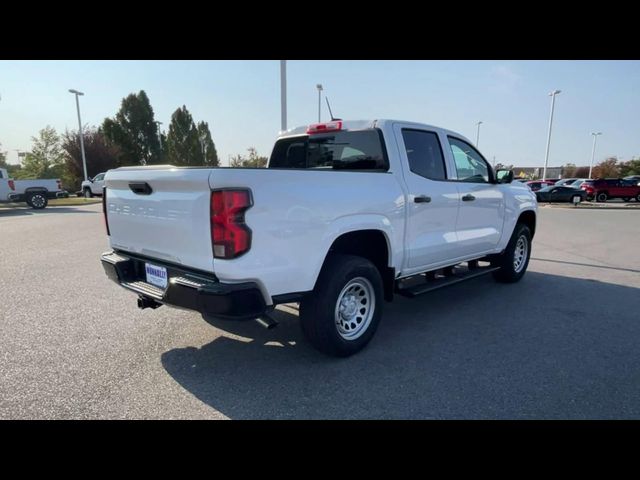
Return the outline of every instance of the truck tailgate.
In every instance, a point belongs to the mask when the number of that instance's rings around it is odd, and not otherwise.
[[[168,262],[209,272],[213,272],[213,259],[210,224],[210,204],[211,190],[209,186],[210,168],[178,168],[165,166],[163,167],[123,168],[109,171],[105,178],[106,194],[106,207],[111,247]]]

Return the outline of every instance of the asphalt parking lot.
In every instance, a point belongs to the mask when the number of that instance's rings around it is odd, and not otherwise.
[[[413,299],[400,298],[388,305],[377,335],[365,351],[348,359],[328,358],[314,351],[302,338],[294,308],[285,307],[276,313],[280,327],[267,331],[255,322],[208,324],[196,313],[166,308],[138,310],[134,296],[106,279],[98,258],[108,247],[100,205],[81,207],[57,207],[38,212],[26,209],[0,210],[0,418],[216,418],[247,419],[258,418],[543,419],[591,419],[640,418],[640,211],[542,208],[529,270],[520,284],[500,285],[487,276]]]

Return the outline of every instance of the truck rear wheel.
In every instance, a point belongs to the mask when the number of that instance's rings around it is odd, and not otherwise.
[[[320,274],[313,292],[300,302],[300,317],[303,334],[314,347],[323,353],[334,356],[345,357],[355,354],[367,345],[375,333],[381,318],[383,303],[383,285],[381,275],[373,263],[364,258],[352,255],[332,254],[327,260]]]
[[[493,273],[495,279],[500,282],[505,283],[513,283],[519,281],[525,273],[529,262],[531,251],[531,233],[529,227],[522,223],[518,223],[515,228],[511,238],[505,250],[492,264],[501,268]]]
[[[35,209],[44,209],[48,204],[48,200],[46,194],[42,192],[34,192],[27,195],[26,200],[27,205]]]

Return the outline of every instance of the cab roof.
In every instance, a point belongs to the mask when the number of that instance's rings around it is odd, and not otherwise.
[[[361,130],[371,128],[382,128],[387,127],[395,123],[401,123],[423,129],[432,130],[437,130],[441,131],[447,135],[451,135],[462,139],[470,143],[470,140],[457,132],[440,127],[423,123],[403,120],[391,119],[372,119],[368,120],[338,120],[342,122],[342,130]],[[305,125],[292,128],[280,133],[277,138],[283,138],[301,135],[306,135],[309,125]],[[320,123],[332,123],[332,121],[328,121]]]

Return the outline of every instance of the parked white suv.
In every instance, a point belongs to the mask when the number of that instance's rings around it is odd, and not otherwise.
[[[137,294],[140,308],[170,305],[199,311],[206,318],[271,320],[268,314],[279,303],[300,302],[300,322],[306,338],[323,353],[344,357],[359,351],[371,340],[380,320],[384,303],[398,294],[410,297],[490,272],[501,282],[517,282],[526,272],[536,227],[537,204],[535,194],[525,185],[513,181],[512,171],[494,170],[469,140],[452,131],[418,123],[389,120],[320,123],[287,131],[275,143],[267,169],[217,168],[178,168],[170,166],[124,167],[107,172],[104,209],[111,250],[102,256],[102,263],[109,278]]]

